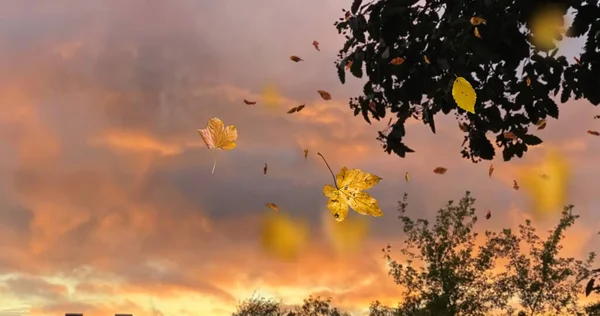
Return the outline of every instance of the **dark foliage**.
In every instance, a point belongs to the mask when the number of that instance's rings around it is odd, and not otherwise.
[[[343,312],[336,308],[331,306],[331,298],[324,299],[324,298],[310,296],[310,297],[304,300],[302,305],[291,308],[286,308],[279,302],[262,298],[252,298],[243,302],[238,306],[237,311],[231,316],[351,316],[347,313]]]
[[[546,1],[494,0],[426,0],[423,6],[417,5],[418,0],[374,0],[362,5],[362,0],[354,0],[349,13],[334,25],[348,39],[340,51],[336,63],[340,82],[345,83],[346,65],[351,62],[350,73],[355,77],[368,79],[360,96],[349,101],[355,115],[361,114],[368,123],[372,117],[378,121],[391,112],[397,119],[389,130],[379,132],[379,139],[387,153],[393,152],[402,157],[413,150],[402,141],[405,133],[404,123],[411,117],[420,120],[435,132],[435,116],[440,112],[447,114],[454,111],[458,119],[467,126],[461,155],[476,162],[482,159],[490,160],[496,155],[491,140],[502,149],[503,160],[507,161],[516,156],[520,159],[530,146],[540,144],[542,140],[530,132],[531,127],[542,119],[559,117],[559,109],[552,97],[560,93],[560,102],[583,98],[595,105],[600,104],[600,81],[595,74],[600,73],[600,8],[597,1],[565,0]],[[549,2],[565,13],[570,9],[575,10],[574,20],[565,37],[585,37],[585,50],[579,59],[580,63],[569,63],[553,44],[545,47],[535,46],[530,29],[531,15]],[[476,114],[472,114],[458,109],[451,95],[451,88],[455,75],[466,78],[477,92]],[[476,37],[470,19],[475,16],[484,18],[487,22],[477,26],[481,38]],[[405,58],[405,62],[397,67],[389,62],[397,57]],[[503,134],[510,131],[518,137],[514,140],[506,139]],[[526,83],[526,77],[531,78],[531,86]],[[555,39],[561,39],[562,35],[558,32]],[[489,140],[487,135],[494,135],[495,139]]]

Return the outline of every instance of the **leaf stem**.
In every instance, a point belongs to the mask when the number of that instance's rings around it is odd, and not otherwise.
[[[211,149],[213,150],[213,154],[214,160],[213,166],[211,174],[215,174],[214,173],[216,167],[217,159],[217,153],[216,148]]]
[[[330,172],[334,180],[334,184],[337,189],[339,190],[338,186],[337,186],[335,174],[333,172],[325,158],[320,152],[317,152],[317,156],[318,154],[323,160],[326,164],[326,165]]]

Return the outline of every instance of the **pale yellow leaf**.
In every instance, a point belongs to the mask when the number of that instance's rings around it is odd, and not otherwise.
[[[322,226],[336,253],[343,256],[353,254],[360,250],[369,231],[369,221],[364,217],[350,217],[342,222],[331,221],[329,215],[324,212],[322,219]]]
[[[537,215],[542,215],[561,211],[563,206],[567,204],[567,189],[571,176],[570,167],[564,157],[556,149],[549,149],[543,162],[537,166],[527,168],[521,172],[521,178],[520,183],[529,197],[532,204],[532,208]],[[539,173],[543,173],[546,177],[541,177]]]
[[[462,109],[466,111],[471,113],[475,113],[476,93],[469,82],[465,78],[461,77],[457,77],[454,81],[452,91],[452,95],[457,105]]]
[[[306,248],[309,235],[309,231],[307,223],[303,221],[295,220],[283,213],[279,212],[270,212],[263,220],[261,228],[261,244],[262,248],[266,253],[277,257],[284,260],[292,260],[297,259]]]
[[[225,127],[223,121],[218,118],[214,117],[209,120],[206,129],[198,129],[197,131],[200,135],[206,145],[210,149],[215,149],[230,150],[236,147],[235,141],[238,136],[236,127],[233,125]]]

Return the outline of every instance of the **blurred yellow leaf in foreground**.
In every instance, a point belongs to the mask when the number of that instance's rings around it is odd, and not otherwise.
[[[302,251],[306,248],[309,235],[308,225],[305,221],[295,220],[281,212],[269,212],[264,218],[261,229],[261,246],[266,253],[277,257],[284,260],[293,260],[297,258]]]
[[[546,156],[539,166],[528,168],[522,172],[520,183],[523,188],[531,200],[533,212],[537,215],[546,215],[561,211],[563,207],[567,202],[567,190],[571,176],[570,167],[564,157],[556,149],[548,149]]]
[[[282,101],[282,98],[278,90],[276,85],[270,83],[265,86],[265,87],[262,94],[263,103],[271,110],[275,110],[279,109],[280,106]]]
[[[348,255],[360,250],[364,240],[367,236],[369,229],[369,223],[368,218],[362,217],[349,217],[344,221],[339,222],[332,220],[328,212],[323,212],[322,224],[325,233],[336,252],[340,255]]]

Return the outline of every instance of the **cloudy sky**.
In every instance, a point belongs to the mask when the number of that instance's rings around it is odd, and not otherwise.
[[[508,163],[495,159],[495,174],[488,178],[488,163],[473,164],[459,157],[462,137],[453,116],[438,119],[438,135],[433,135],[427,127],[413,121],[409,124],[407,141],[417,152],[403,159],[385,154],[375,138],[383,124],[370,125],[352,114],[346,101],[360,92],[362,81],[350,79],[346,86],[339,83],[332,63],[343,39],[332,25],[349,1],[195,0],[162,1],[154,0],[84,0],[28,1],[6,0],[0,7],[0,307],[30,310],[30,315],[57,315],[71,311],[93,316],[125,312],[149,316],[153,308],[167,315],[228,315],[239,301],[256,293],[296,303],[313,292],[333,296],[335,305],[356,312],[376,299],[391,305],[399,300],[399,289],[388,276],[379,249],[402,242],[395,208],[404,191],[409,194],[409,214],[429,218],[449,199],[459,199],[466,190],[472,190],[481,213],[492,209],[493,219],[478,223],[478,230],[514,227],[530,216],[526,195],[511,188],[518,167],[540,161],[545,147],[533,148],[524,160]],[[600,172],[600,139],[585,133],[589,129],[600,129],[600,122],[591,119],[599,111],[585,102],[570,102],[560,106],[561,121],[550,120],[538,136],[567,152],[574,171],[569,200],[582,218],[570,232],[564,254],[581,256],[597,242],[600,201],[596,187]],[[326,201],[320,189],[332,179],[316,152],[324,153],[335,172],[343,166],[361,168],[384,178],[370,193],[378,199],[385,217],[369,219],[371,232],[360,250],[351,257],[336,255],[322,230]],[[261,253],[258,236],[265,203],[275,203],[285,212],[308,221],[311,231],[310,248],[295,262],[284,262]],[[238,148],[219,155],[216,173],[211,175],[212,157],[195,131],[216,115],[239,130]],[[279,110],[260,105],[262,89],[274,82],[285,99]],[[287,108],[306,102],[303,112],[287,116]],[[328,90],[334,99],[324,102],[315,91]],[[443,177],[432,172],[438,165],[449,169]],[[299,55],[306,62],[292,63],[288,56]],[[311,46],[313,39],[322,43],[320,53]],[[242,99],[259,100],[256,106],[244,105]],[[548,219],[536,225],[550,227],[556,219]],[[262,175],[265,161],[269,166],[269,175]],[[403,180],[406,171],[411,173],[411,183]],[[302,149],[310,150],[305,161]]]

